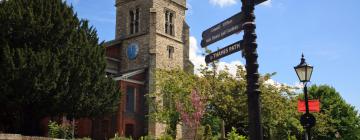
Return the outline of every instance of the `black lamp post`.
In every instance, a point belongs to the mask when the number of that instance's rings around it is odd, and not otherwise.
[[[314,126],[316,121],[314,116],[311,114],[309,112],[308,98],[307,91],[307,83],[310,82],[311,74],[312,76],[313,67],[305,62],[305,59],[303,54],[301,60],[300,64],[294,67],[296,73],[301,83],[302,82],[304,85],[304,90],[305,102],[306,112],[305,114],[301,116],[301,123],[306,130],[306,137],[305,135],[306,140],[311,140],[310,133],[310,128]]]

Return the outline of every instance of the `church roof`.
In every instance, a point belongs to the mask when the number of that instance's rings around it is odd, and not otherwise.
[[[116,81],[124,81],[132,83],[141,84],[139,85],[144,85],[145,83],[144,79],[140,80],[135,78],[134,75],[135,76],[143,73],[147,70],[145,68],[141,68],[139,69],[138,69],[130,71],[123,73],[119,76],[112,78]],[[133,76],[134,78],[132,78]]]
[[[106,47],[109,47],[121,44],[122,41],[119,39],[113,39],[115,40],[111,40],[104,43],[105,48]]]
[[[171,0],[174,2],[186,8],[186,4],[185,0]]]

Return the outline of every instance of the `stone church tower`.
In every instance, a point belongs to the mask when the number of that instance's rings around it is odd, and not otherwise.
[[[177,67],[184,68],[189,66],[189,45],[188,41],[189,35],[189,27],[185,22],[186,0],[117,0],[116,3],[117,10],[116,29],[116,41],[121,41],[122,48],[121,49],[121,58],[122,64],[119,71],[122,72],[145,67],[154,68],[173,68]],[[135,54],[133,59],[129,58],[127,53],[130,46],[134,46],[136,54]]]
[[[145,95],[154,90],[154,71],[157,69],[165,69],[180,68],[189,71],[193,71],[193,65],[189,59],[189,26],[185,23],[186,0],[116,0],[116,32],[115,39],[106,43],[106,52],[107,66],[106,71],[108,76],[112,76],[119,84],[122,93],[121,102],[117,114],[106,118],[100,122],[94,123],[92,127],[100,128],[106,130],[97,130],[105,134],[96,134],[95,138],[109,137],[115,132],[122,136],[130,136],[136,139],[144,135],[152,135],[159,136],[164,130],[164,125],[155,123],[146,118],[149,111],[149,102],[146,101]]]

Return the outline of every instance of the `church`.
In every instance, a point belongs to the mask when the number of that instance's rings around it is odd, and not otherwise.
[[[186,0],[116,0],[116,32],[115,39],[105,43],[106,51],[107,69],[106,67],[107,76],[111,76],[118,84],[122,93],[121,99],[117,113],[112,115],[106,116],[100,119],[92,120],[79,120],[77,132],[79,136],[90,136],[95,139],[109,139],[116,133],[120,136],[136,138],[147,135],[158,136],[164,132],[164,125],[150,121],[147,117],[149,110],[149,106],[145,95],[154,90],[154,73],[156,69],[165,69],[180,68],[192,72],[193,70],[193,65],[189,58],[189,27],[185,21],[186,4]]]

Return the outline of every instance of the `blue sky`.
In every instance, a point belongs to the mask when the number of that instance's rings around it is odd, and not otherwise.
[[[314,66],[314,71],[311,84],[327,84],[336,88],[347,102],[355,106],[359,111],[360,107],[360,86],[359,82],[360,78],[360,46],[360,17],[359,0],[268,0],[266,4],[256,6],[256,22],[257,26],[259,62],[260,66],[259,71],[262,73],[268,73],[277,72],[273,79],[278,82],[293,85],[297,85],[298,79],[292,67],[296,65],[300,62],[301,53],[304,53],[308,63]],[[201,38],[201,32],[240,11],[242,3],[238,0],[188,0],[187,22],[190,26],[191,54],[193,62],[198,65],[204,63],[201,54],[203,50],[199,46]],[[88,19],[97,30],[101,40],[110,40],[114,39],[115,33],[115,13],[114,0],[68,0],[74,7],[80,18]],[[244,64],[245,62],[240,53],[236,53],[221,60],[221,65],[227,65],[231,68],[236,64]],[[227,38],[211,45],[209,47],[212,51],[242,39],[242,33]]]

